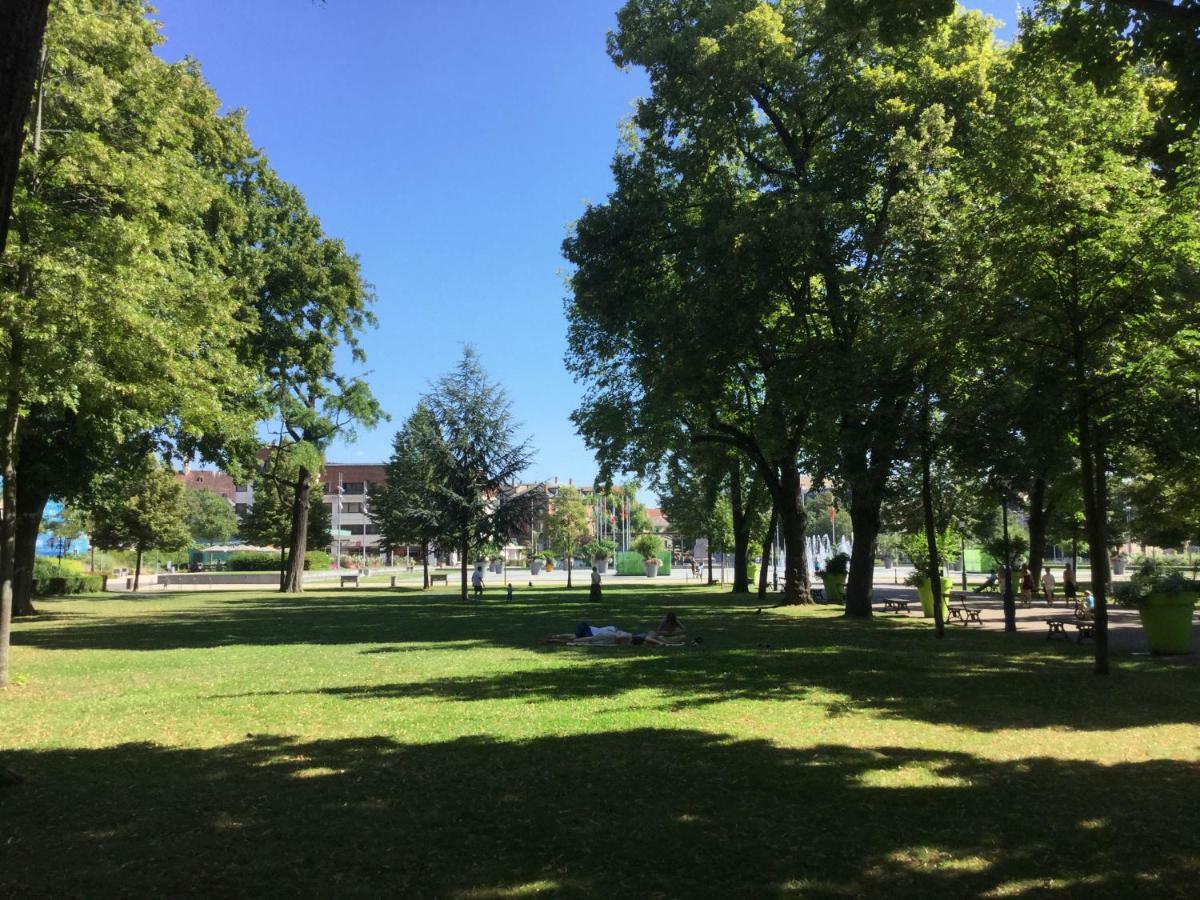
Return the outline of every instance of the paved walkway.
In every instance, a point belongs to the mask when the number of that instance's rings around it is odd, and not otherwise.
[[[1137,611],[1118,607],[1109,607],[1109,639],[1111,651],[1116,654],[1135,656],[1149,656],[1149,651]],[[1016,618],[1018,631],[1045,641],[1048,633],[1047,618],[1059,616],[1072,617],[1074,608],[1060,598],[1052,607],[1037,599],[1032,607],[1026,608],[1017,603]],[[1003,599],[997,594],[970,594],[966,601],[968,606],[981,610],[982,629],[1004,631]],[[897,614],[883,611],[884,602],[889,596],[910,599],[911,618],[922,619],[922,612],[915,588],[876,583],[874,594],[874,611],[881,617],[889,617]],[[1190,655],[1162,659],[1189,664],[1200,664],[1200,657],[1194,649]],[[1046,642],[1075,644],[1076,630],[1068,625],[1066,639],[1058,635]],[[1193,648],[1200,648],[1200,621],[1193,620]],[[980,629],[979,625],[964,626],[956,620],[946,627]],[[1092,647],[1092,642],[1086,639],[1081,643],[1085,647]]]

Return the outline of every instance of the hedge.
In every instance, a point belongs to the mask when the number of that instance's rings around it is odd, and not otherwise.
[[[245,572],[256,571],[280,572],[280,557],[278,553],[259,551],[240,551],[230,554],[227,566],[228,571],[241,571]],[[330,567],[331,561],[330,555],[322,551],[306,551],[304,569],[326,569]]]
[[[618,575],[645,575],[644,559],[640,553],[629,551],[617,553],[616,569]],[[671,551],[664,550],[659,553],[660,565],[658,575],[669,575],[671,571]]]
[[[66,575],[46,578],[35,578],[34,583],[34,594],[41,596],[61,595],[98,592],[105,589],[103,576],[97,575]]]

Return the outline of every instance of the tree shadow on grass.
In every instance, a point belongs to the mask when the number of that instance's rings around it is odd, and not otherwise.
[[[1042,758],[1000,763],[961,753],[830,745],[799,751],[702,732],[649,729],[504,743],[476,737],[416,746],[379,738],[310,741],[264,736],[213,749],[180,749],[149,745],[9,753],[5,763],[27,775],[26,782],[0,791],[0,816],[8,833],[0,889],[4,896],[376,896],[501,897],[542,889],[559,896],[741,897],[745,896],[958,898],[1004,892],[1061,897],[1194,897],[1200,889],[1200,765],[1158,760],[1109,766]]]
[[[216,597],[174,610],[18,629],[15,644],[57,649],[153,650],[279,644],[353,645],[357,654],[500,648],[559,656],[561,665],[531,659],[528,667],[498,673],[334,686],[322,691],[351,700],[425,698],[466,701],[514,698],[536,703],[614,697],[635,689],[659,691],[665,708],[740,700],[808,700],[819,687],[831,716],[860,708],[881,715],[983,730],[1053,727],[1092,730],[1193,722],[1200,704],[1200,668],[1166,668],[1149,662],[1125,663],[1109,679],[1092,676],[1088,649],[1031,642],[1024,637],[953,629],[939,642],[918,622],[854,622],[833,615],[747,614],[712,605],[711,593],[675,593],[669,603],[706,642],[679,648],[626,647],[609,649],[547,648],[535,642],[547,633],[571,630],[577,620],[649,628],[666,607],[657,595],[615,592],[603,606],[550,593],[509,603],[466,604],[445,595],[306,595],[302,597]]]

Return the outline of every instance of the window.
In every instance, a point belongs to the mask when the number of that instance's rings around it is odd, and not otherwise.
[[[362,535],[364,526],[360,524],[349,524],[344,526],[345,530],[349,532],[352,535]]]
[[[363,504],[359,502],[347,502],[342,505],[343,511],[347,513],[363,513]]]
[[[343,484],[345,494],[350,495],[361,495],[365,493],[365,483],[361,481],[356,482],[347,482]]]
[[[333,488],[330,482],[327,481],[322,483],[322,493],[327,495],[333,493]]]
[[[236,503],[235,506],[235,514],[239,517],[244,516],[247,512],[249,508],[249,505],[245,503]]]
[[[375,535],[379,534],[379,525],[372,523],[366,524],[366,534],[371,535]]]

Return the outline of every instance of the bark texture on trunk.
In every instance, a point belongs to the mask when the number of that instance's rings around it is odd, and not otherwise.
[[[1038,477],[1032,480],[1029,499],[1029,564],[1035,580],[1035,593],[1041,591],[1041,579],[1046,547],[1046,523],[1049,510],[1046,502],[1047,484],[1044,478]]]
[[[22,356],[22,343],[19,334],[14,334],[10,340],[9,355],[9,384],[6,391],[2,428],[0,432],[0,476],[3,480],[3,509],[0,518],[0,686],[7,685],[9,676],[9,652],[14,596],[13,578],[16,553],[16,520],[18,508],[17,477],[17,448],[20,414],[20,396],[16,375],[21,370]]]
[[[139,590],[140,575],[143,557],[143,548],[141,544],[137,544],[136,553],[135,571],[132,589],[135,593]]]
[[[850,617],[865,618],[873,615],[872,609],[875,548],[881,525],[882,485],[878,491],[873,484],[865,484],[860,488],[853,488],[850,506],[850,513],[854,531],[852,548],[846,587],[845,614]]]
[[[745,496],[742,483],[742,468],[739,462],[735,460],[731,469],[731,485],[730,496],[735,554],[732,593],[749,593],[748,564],[748,555],[750,538],[749,529],[748,502],[749,498]]]
[[[932,495],[931,462],[931,429],[928,391],[926,390],[923,400],[921,453],[922,475],[921,497],[927,550],[929,558],[927,575],[930,580],[934,609],[935,633],[937,638],[943,638],[945,625],[942,606],[941,564],[937,542],[937,532]]]
[[[45,31],[49,0],[5,0],[0,25],[0,257],[5,253],[14,192],[25,134],[25,125],[33,95]]]
[[[290,593],[299,593],[303,591],[303,572],[307,539],[309,508],[311,500],[311,472],[304,466],[300,466],[296,478],[292,512],[292,526],[288,550],[287,568],[282,591]]]
[[[782,600],[786,604],[813,603],[807,568],[807,552],[805,544],[807,518],[798,468],[793,458],[789,458],[780,465],[779,491],[776,499],[780,514],[780,525],[785,545],[785,581]]]
[[[460,560],[461,578],[461,597],[465,602],[468,598],[468,556],[470,543],[468,533],[464,528],[461,538],[461,556]]]
[[[16,526],[13,588],[13,617],[36,615],[36,611],[33,604],[34,572],[36,561],[36,544],[49,494],[43,490],[35,492],[29,485],[29,479],[22,479],[18,484],[19,503]]]
[[[762,562],[759,574],[758,595],[760,599],[766,598],[768,579],[768,570],[774,545],[774,537],[778,519],[777,507],[773,504],[768,528],[762,544]]]
[[[1107,593],[1110,580],[1106,526],[1107,488],[1104,452],[1092,421],[1090,399],[1085,391],[1081,389],[1078,404],[1079,450],[1085,516],[1089,550],[1092,591],[1095,601],[1094,612],[1095,670],[1097,674],[1109,675],[1109,662],[1107,624]]]
[[[422,559],[423,581],[423,589],[428,589],[430,585],[429,578],[428,558],[429,554],[428,543],[422,543]]]
[[[1002,589],[1003,607],[1006,632],[1016,632],[1015,600],[1012,583],[1011,553],[1008,522],[1008,513],[1007,498],[1002,498],[1001,504],[1003,545],[1004,558],[1002,569],[1003,584]]]

